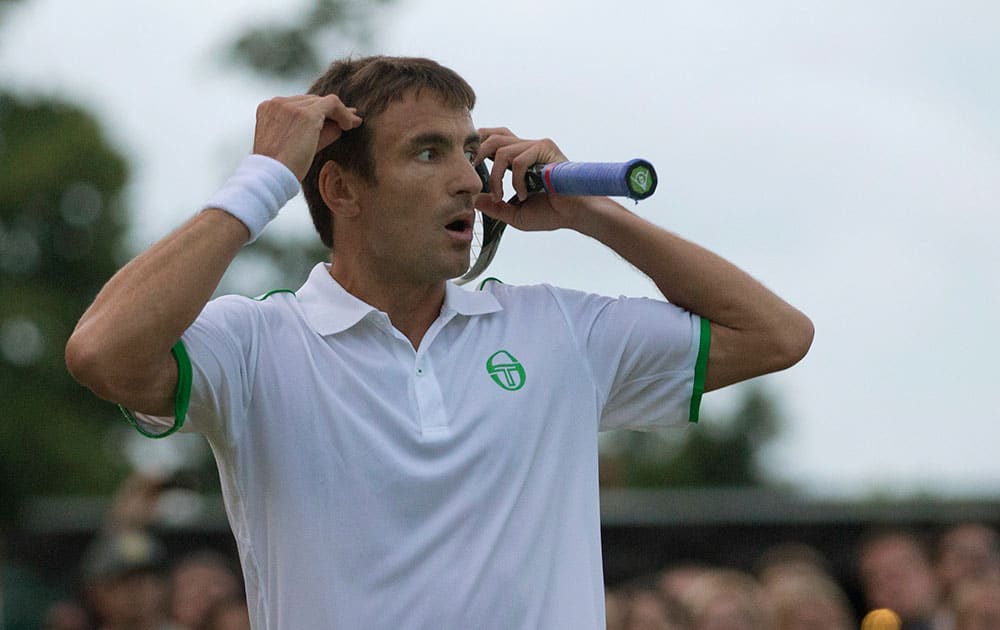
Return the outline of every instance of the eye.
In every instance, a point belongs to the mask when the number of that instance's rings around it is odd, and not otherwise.
[[[431,148],[427,148],[419,151],[416,155],[417,159],[421,161],[431,161],[437,157],[437,151]]]
[[[474,161],[478,151],[469,149],[465,151],[465,155],[467,159],[470,163]]]

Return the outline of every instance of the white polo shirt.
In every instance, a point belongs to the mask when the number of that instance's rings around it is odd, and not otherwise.
[[[175,350],[181,368],[178,407],[185,429],[204,433],[216,456],[228,514],[245,573],[252,624],[255,629],[596,629],[605,627],[599,512],[597,436],[599,429],[657,427],[696,421],[708,351],[708,322],[659,300],[602,297],[545,286],[515,287],[489,281],[479,293],[449,285],[442,310],[416,350],[382,313],[344,291],[320,263],[298,293],[279,292],[258,300],[229,296],[210,302]],[[140,418],[145,431],[164,431],[175,419]]]

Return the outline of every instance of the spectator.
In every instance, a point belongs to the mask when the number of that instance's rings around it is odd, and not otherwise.
[[[955,630],[995,630],[1000,628],[1000,578],[995,577],[973,578],[965,581],[958,585],[954,594]]]
[[[667,599],[686,602],[692,588],[696,586],[700,578],[711,570],[708,566],[695,562],[683,562],[671,566],[663,570],[659,575],[657,586],[662,596]]]
[[[653,588],[648,588],[634,591],[628,599],[628,605],[625,612],[624,630],[687,630],[691,629],[689,615],[686,609],[677,601],[664,599],[659,591]]]
[[[764,586],[767,597],[775,622],[775,630],[853,630],[856,626],[847,596],[833,579],[821,572],[813,570],[805,570],[798,573],[791,571],[773,576]]]
[[[689,630],[691,626],[687,609],[677,598],[661,592],[659,585],[659,576],[650,575],[640,577],[621,588],[621,598],[624,603],[620,628],[627,630]]]
[[[242,586],[235,570],[227,558],[214,550],[204,549],[195,552],[184,557],[176,563],[170,574],[170,609],[173,620],[183,627],[192,629],[200,626],[211,608],[218,602],[242,595]]]
[[[697,584],[690,590],[688,605],[691,610],[694,630],[772,630],[774,625],[763,590],[755,578],[745,572],[733,569],[717,569],[705,573],[697,580]]]
[[[778,543],[768,548],[761,554],[756,567],[756,575],[761,584],[766,587],[772,581],[781,581],[787,576],[812,575],[831,576],[830,568],[827,560],[820,551],[811,546],[796,542]]]
[[[232,597],[215,602],[206,613],[201,625],[194,630],[250,630],[249,615],[245,598],[240,597]]]
[[[91,630],[91,619],[86,609],[76,601],[70,600],[59,600],[50,605],[46,613],[42,626],[42,630]]]
[[[996,530],[984,524],[969,522],[956,525],[945,531],[938,541],[936,552],[936,571],[944,596],[950,596],[960,582],[971,579],[1000,578],[1000,536]]]
[[[85,596],[99,622],[100,630],[180,630],[168,621],[166,610],[167,585],[162,572],[165,559],[165,551],[159,542],[142,530],[123,530],[103,533],[85,552],[82,569]]]
[[[605,593],[606,630],[624,630],[625,618],[628,602],[628,597],[622,590],[608,588]]]
[[[757,576],[764,591],[778,630],[852,630],[855,626],[853,611],[847,596],[833,577],[826,557],[814,547],[796,542],[789,542],[775,545],[765,550],[759,558],[756,569]]]
[[[866,538],[859,547],[858,558],[858,572],[864,597],[869,608],[888,608],[896,612],[903,621],[901,630],[944,630],[948,627],[946,611],[941,608],[938,586],[928,550],[919,537],[911,532],[903,530],[889,530],[875,533]]]
[[[106,515],[102,528],[105,532],[136,531],[145,530],[154,522],[163,490],[168,487],[169,479],[139,471],[132,471],[117,488],[112,504]]]

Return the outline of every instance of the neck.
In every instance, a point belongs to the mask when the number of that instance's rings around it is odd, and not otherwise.
[[[446,281],[415,282],[407,278],[389,278],[375,271],[351,264],[334,256],[328,272],[348,293],[387,314],[393,326],[409,339],[414,349],[418,348],[424,335],[440,313],[444,301]]]

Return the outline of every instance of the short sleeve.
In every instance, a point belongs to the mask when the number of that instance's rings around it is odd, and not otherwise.
[[[590,367],[602,405],[600,429],[652,429],[698,421],[710,340],[709,321],[663,300],[621,297],[617,299],[562,291],[558,296],[572,328],[576,331],[582,351]]]
[[[242,414],[250,397],[251,369],[256,343],[257,321],[253,300],[235,296],[226,296],[210,302],[196,320],[183,334],[172,352],[178,363],[178,385],[175,397],[175,413],[173,417],[134,413],[123,409],[127,419],[144,435],[155,438],[164,437],[178,431],[216,434],[227,429],[232,418]]]

